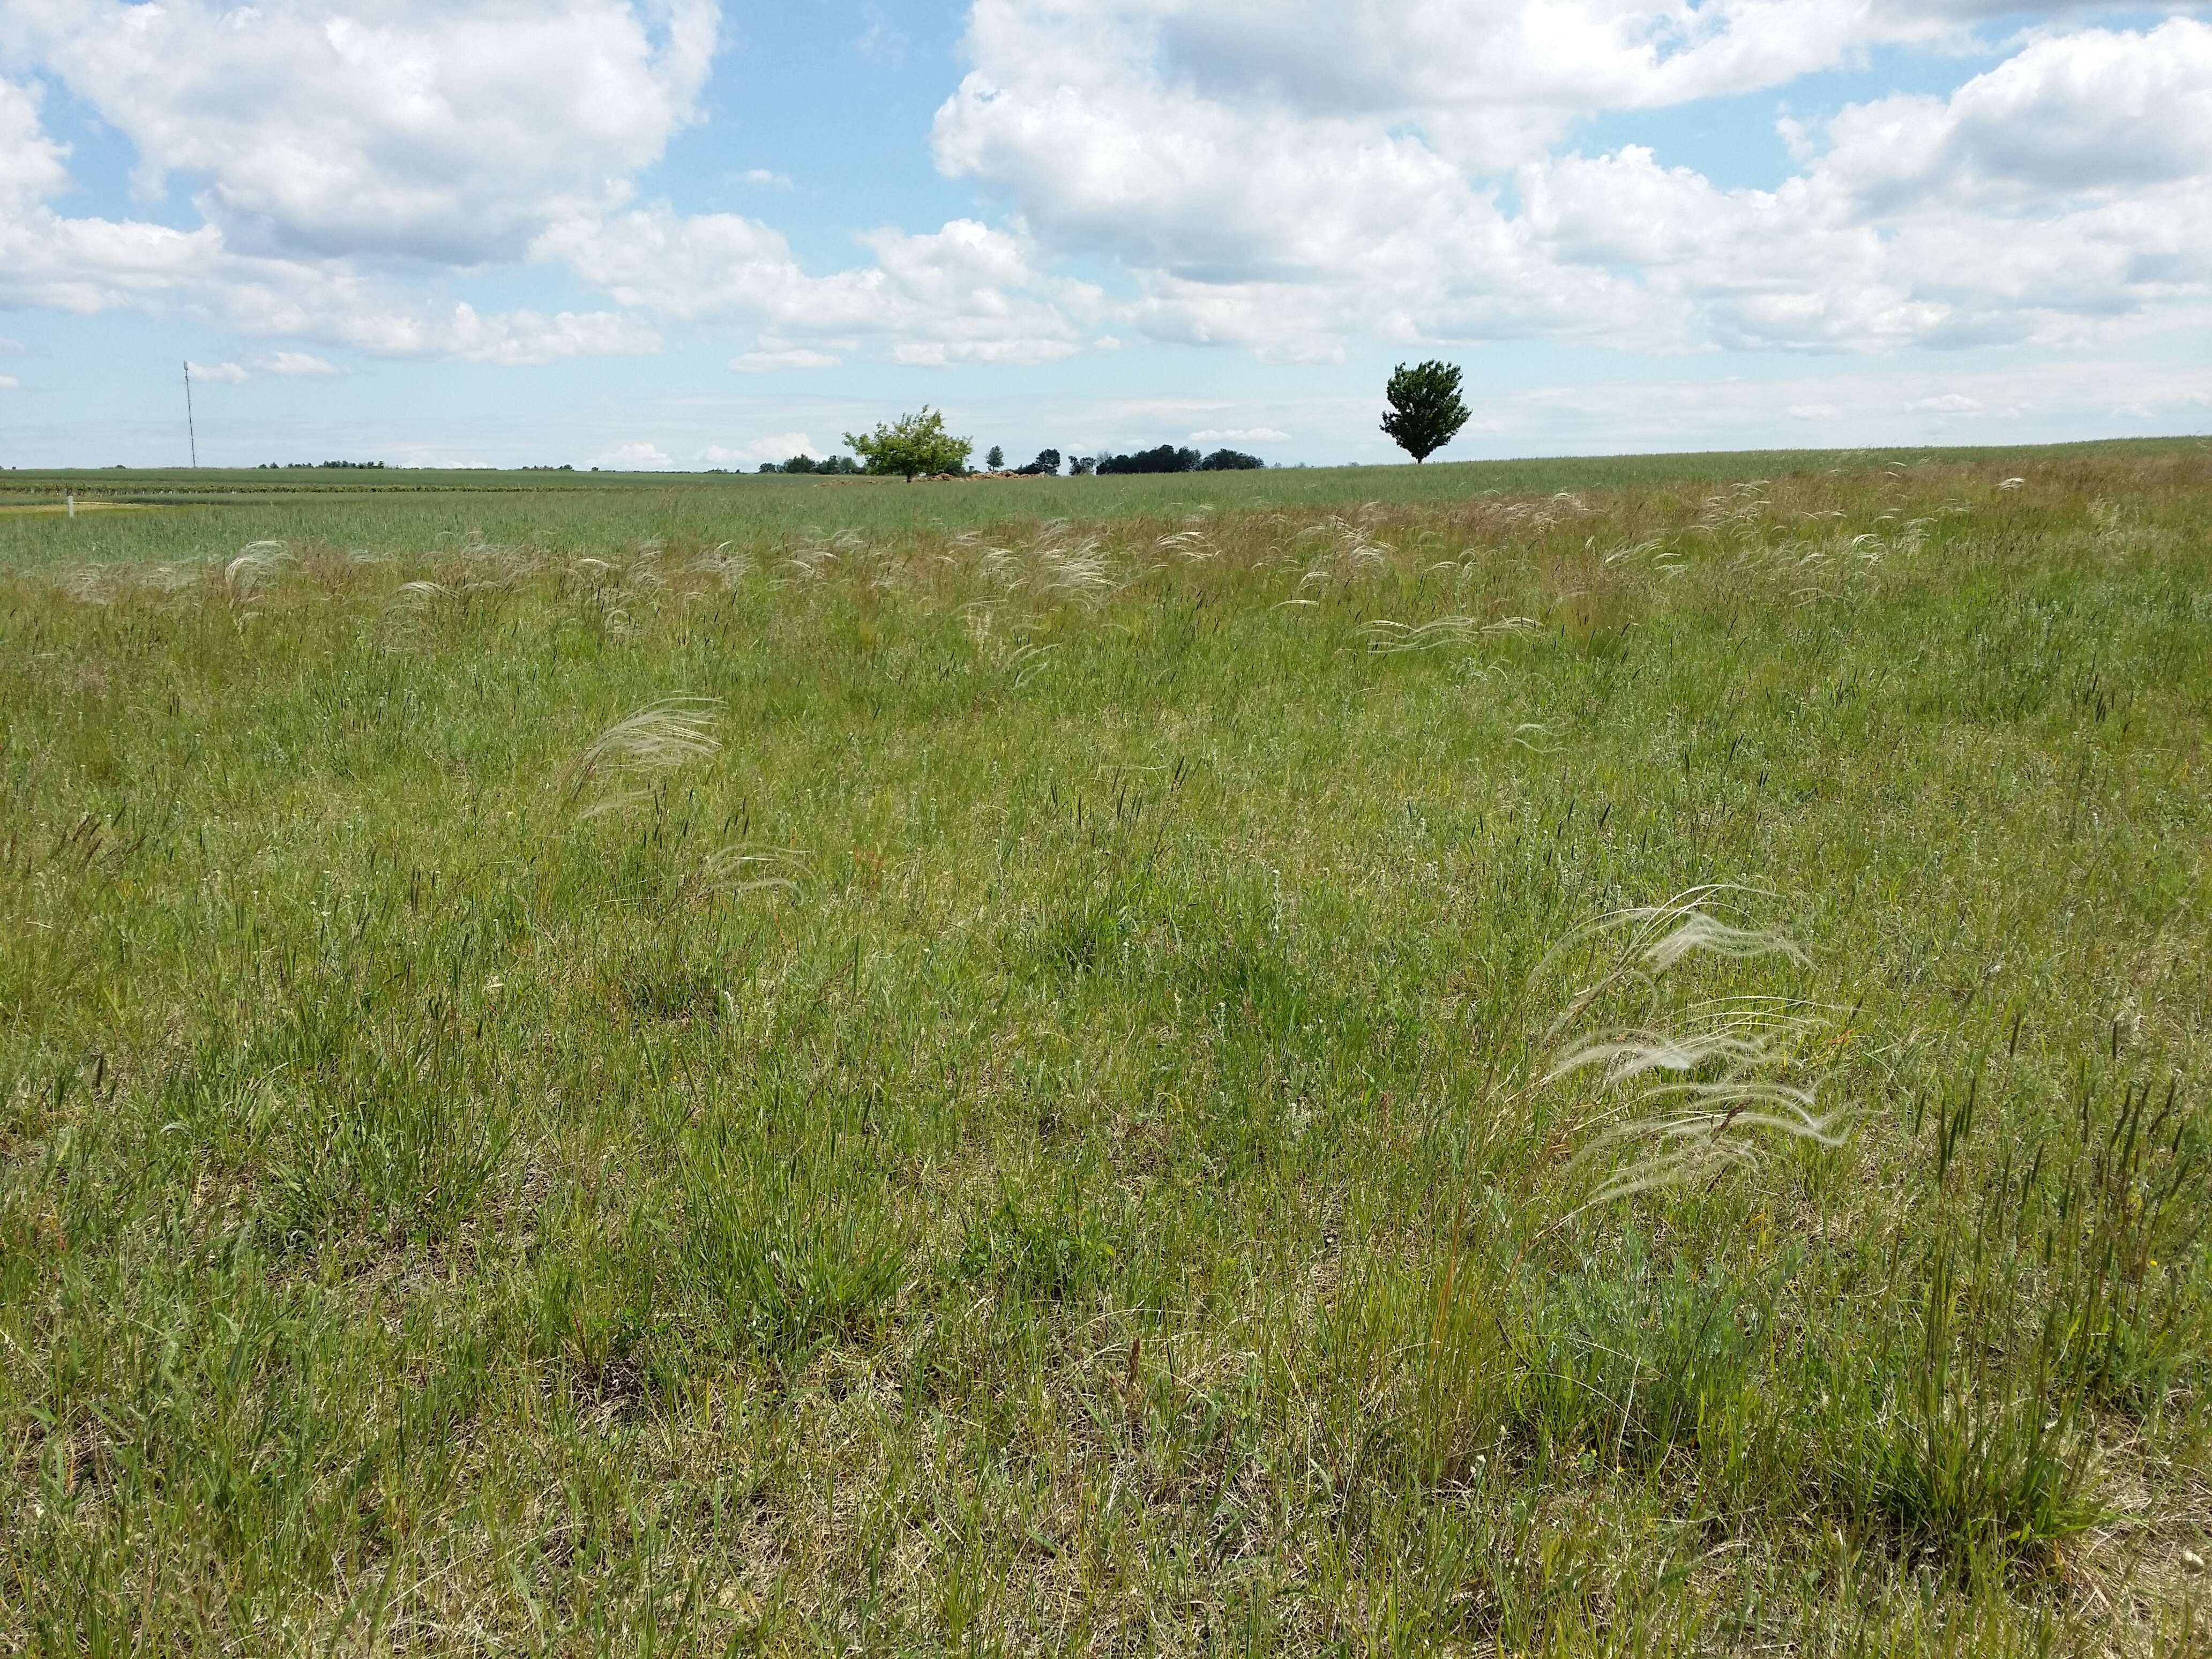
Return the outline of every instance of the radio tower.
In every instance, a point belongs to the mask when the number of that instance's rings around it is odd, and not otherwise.
[[[197,469],[196,426],[193,419],[190,374],[190,365],[188,360],[184,362],[184,383],[188,419],[188,439],[190,443],[191,468]]]

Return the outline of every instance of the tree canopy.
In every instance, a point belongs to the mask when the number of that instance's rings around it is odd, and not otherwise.
[[[1095,469],[1100,476],[1121,474],[1154,474],[1196,471],[1202,459],[1199,451],[1164,444],[1154,448],[1131,454],[1101,456]]]
[[[1412,367],[1399,363],[1386,386],[1386,399],[1390,406],[1382,421],[1382,429],[1419,463],[1450,441],[1469,418],[1470,413],[1460,398],[1461,369],[1439,361],[1430,360]]]
[[[910,480],[917,475],[955,472],[965,470],[973,441],[948,434],[940,413],[926,405],[920,411],[902,416],[895,423],[878,423],[872,434],[845,434],[845,441],[863,459],[870,474],[899,476]]]
[[[1164,444],[1134,454],[1103,455],[1096,459],[1095,470],[1098,475],[1168,473],[1189,471],[1256,469],[1266,464],[1257,457],[1223,447],[1204,456],[1196,449]]]

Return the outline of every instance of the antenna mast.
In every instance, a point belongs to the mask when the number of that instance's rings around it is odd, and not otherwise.
[[[188,434],[191,449],[191,464],[193,469],[197,469],[196,426],[193,419],[189,360],[184,362],[184,386],[187,407]]]

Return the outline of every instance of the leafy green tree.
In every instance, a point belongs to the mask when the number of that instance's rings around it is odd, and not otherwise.
[[[803,453],[789,459],[783,463],[781,470],[787,474],[809,474],[817,471],[817,463],[810,457]]]
[[[1164,444],[1154,448],[1133,453],[1098,457],[1096,470],[1100,476],[1183,472],[1199,470],[1203,457],[1197,449]]]
[[[1006,464],[1002,447],[993,445],[985,456],[985,466],[991,471],[1002,471]]]
[[[1382,421],[1382,430],[1420,464],[1430,454],[1448,444],[1469,419],[1470,412],[1460,398],[1461,369],[1432,359],[1410,368],[1399,364],[1386,386],[1386,398],[1390,407]]]
[[[927,406],[918,412],[902,416],[895,424],[878,423],[872,434],[845,434],[845,441],[865,462],[866,472],[877,475],[896,475],[910,480],[917,475],[964,471],[973,441],[948,434],[940,413]]]

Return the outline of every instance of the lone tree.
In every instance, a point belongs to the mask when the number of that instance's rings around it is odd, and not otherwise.
[[[920,412],[903,415],[896,422],[888,425],[878,423],[872,434],[846,433],[844,441],[865,461],[866,472],[877,475],[898,475],[910,481],[917,475],[963,471],[973,447],[970,440],[951,435],[945,429],[941,414],[926,405]]]
[[[1001,447],[994,445],[988,451],[985,459],[986,467],[992,471],[1002,470],[1005,465],[1005,457]]]
[[[1386,398],[1390,406],[1380,428],[1419,463],[1449,442],[1471,416],[1459,396],[1461,369],[1433,359],[1410,368],[1400,363],[1387,385]]]

